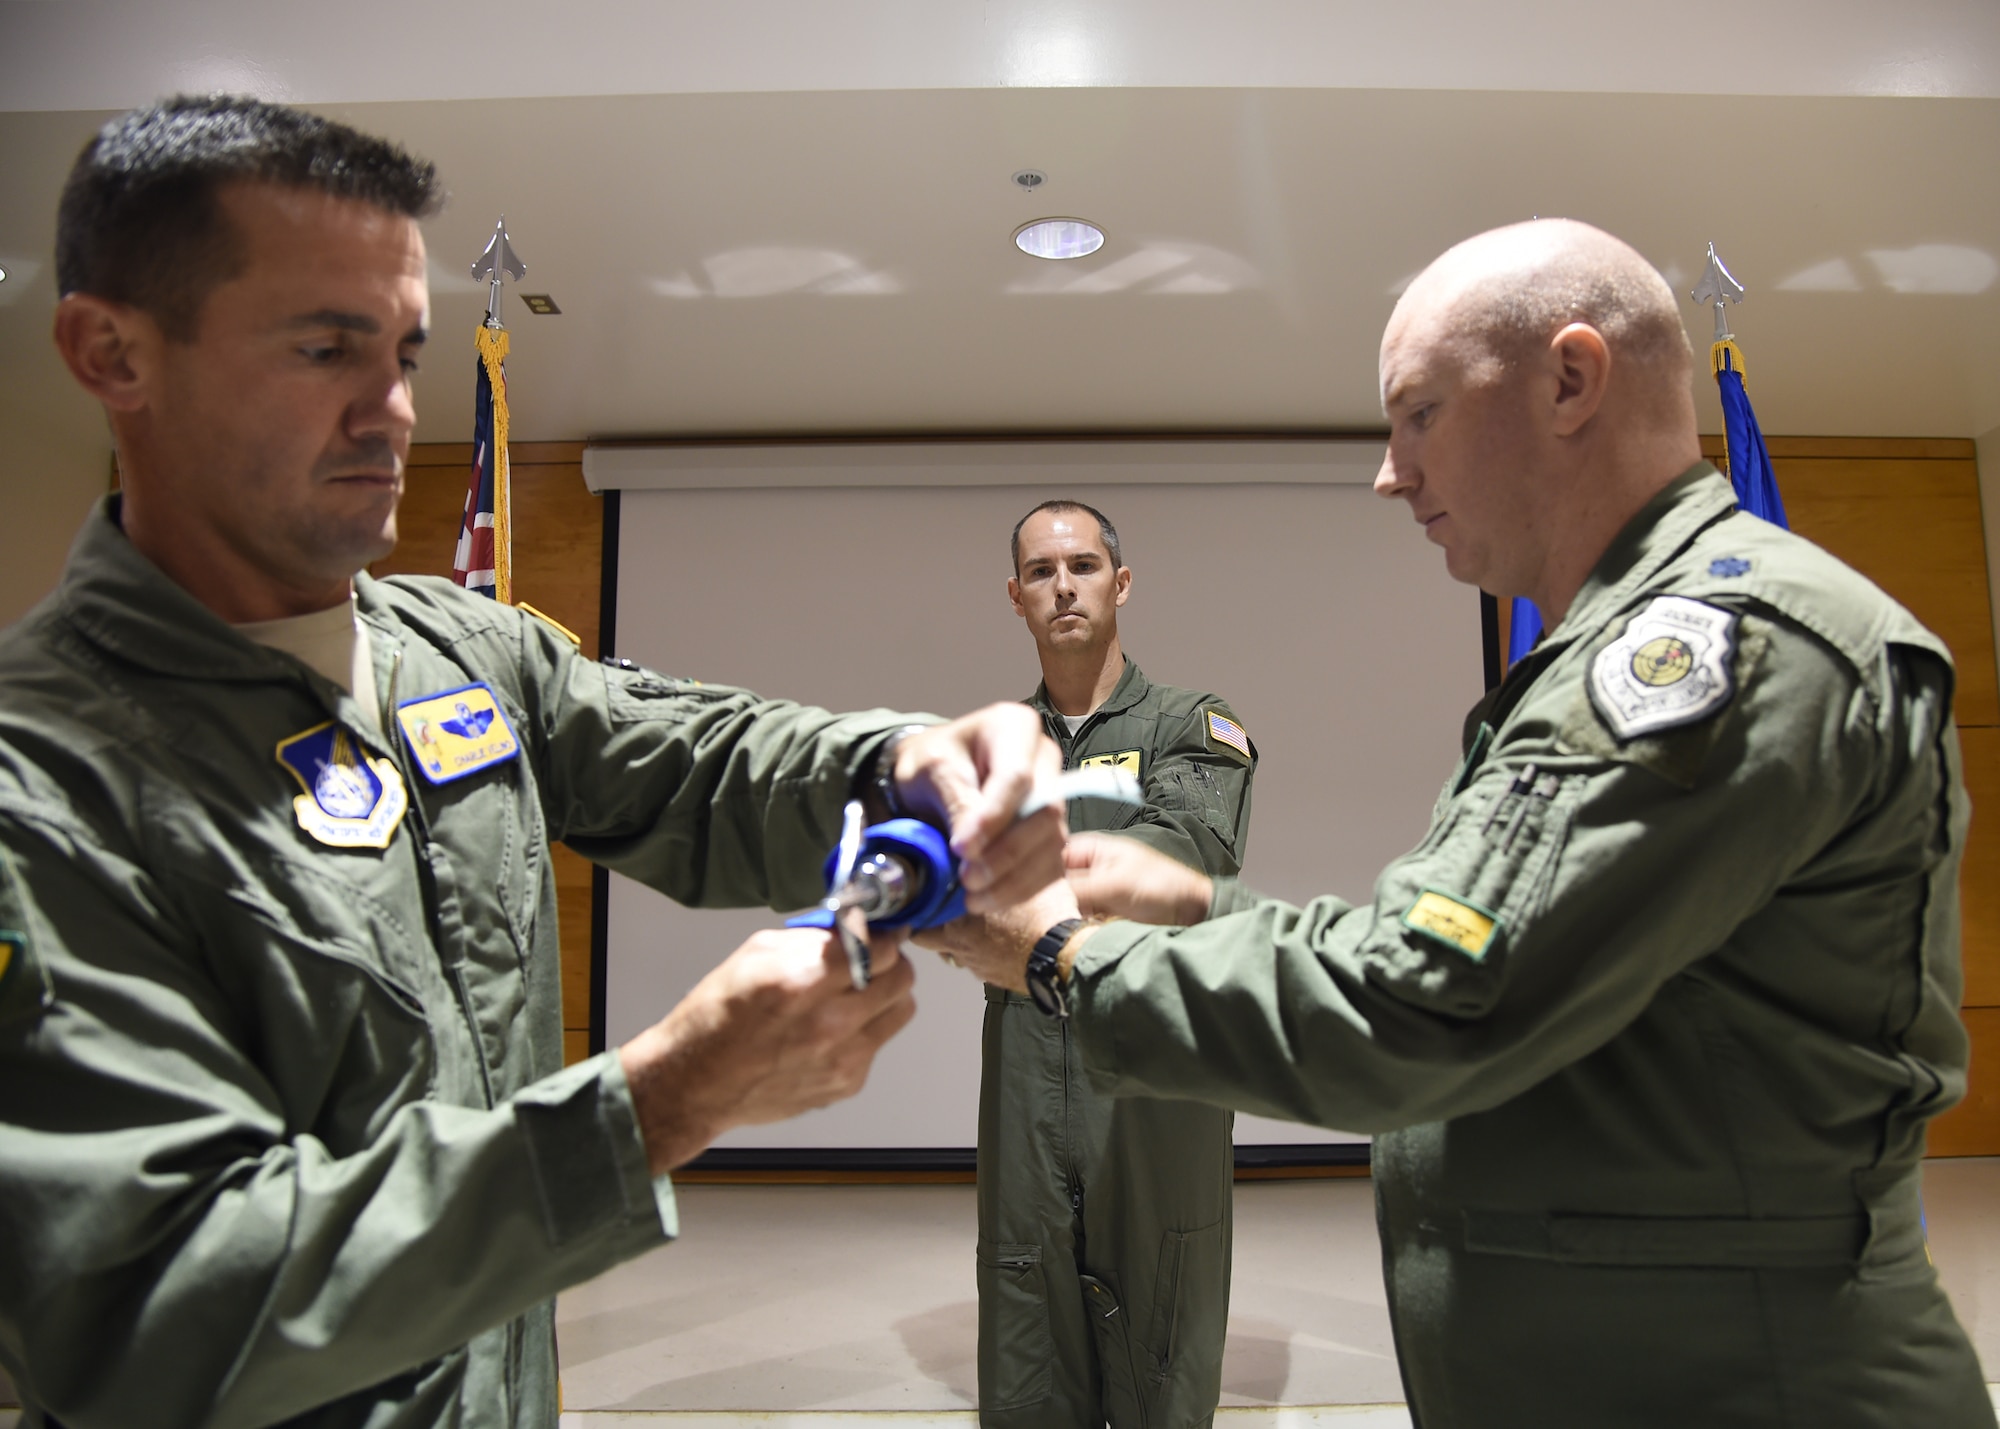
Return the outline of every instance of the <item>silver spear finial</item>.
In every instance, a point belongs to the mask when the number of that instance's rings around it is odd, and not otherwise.
[[[500,318],[500,306],[503,277],[511,275],[517,282],[525,276],[526,266],[512,248],[502,215],[498,221],[493,235],[480,256],[472,265],[471,274],[475,280],[485,279],[491,284],[485,326],[496,328],[504,326]]]

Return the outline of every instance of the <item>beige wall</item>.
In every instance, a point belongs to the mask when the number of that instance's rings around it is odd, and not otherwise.
[[[8,466],[0,481],[0,580],[0,627],[13,623],[54,586],[74,534],[96,498],[107,489],[110,464],[109,436],[99,444],[82,443],[39,422],[8,421]]]

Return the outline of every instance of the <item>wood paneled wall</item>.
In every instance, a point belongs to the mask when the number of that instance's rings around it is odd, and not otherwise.
[[[516,443],[510,448],[514,542],[513,596],[557,620],[580,638],[584,655],[595,660],[599,654],[600,575],[602,568],[602,499],[589,493],[582,480],[582,443]],[[399,521],[400,539],[396,551],[370,568],[377,576],[402,573],[449,576],[466,495],[471,457],[470,444],[418,444],[411,451]],[[560,910],[565,1059],[573,1063],[587,1056],[591,1039],[592,870],[586,860],[557,844],[551,848]]]

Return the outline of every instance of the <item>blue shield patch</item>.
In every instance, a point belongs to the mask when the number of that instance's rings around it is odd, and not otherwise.
[[[274,756],[296,778],[304,792],[294,798],[295,816],[302,830],[320,842],[335,847],[387,847],[408,806],[407,791],[392,762],[368,755],[350,731],[330,721],[279,742]]]

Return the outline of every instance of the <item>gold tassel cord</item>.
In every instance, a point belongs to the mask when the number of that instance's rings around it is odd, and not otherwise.
[[[1711,374],[1718,377],[1726,368],[1735,372],[1743,379],[1747,390],[1747,374],[1742,351],[1732,339],[1724,339],[1713,343],[1711,350]]]
[[[509,350],[509,335],[506,329],[482,326],[476,330],[476,347],[484,364],[493,395],[494,533],[495,598],[502,604],[511,604],[511,515],[509,458],[509,416],[505,387],[504,362]]]

